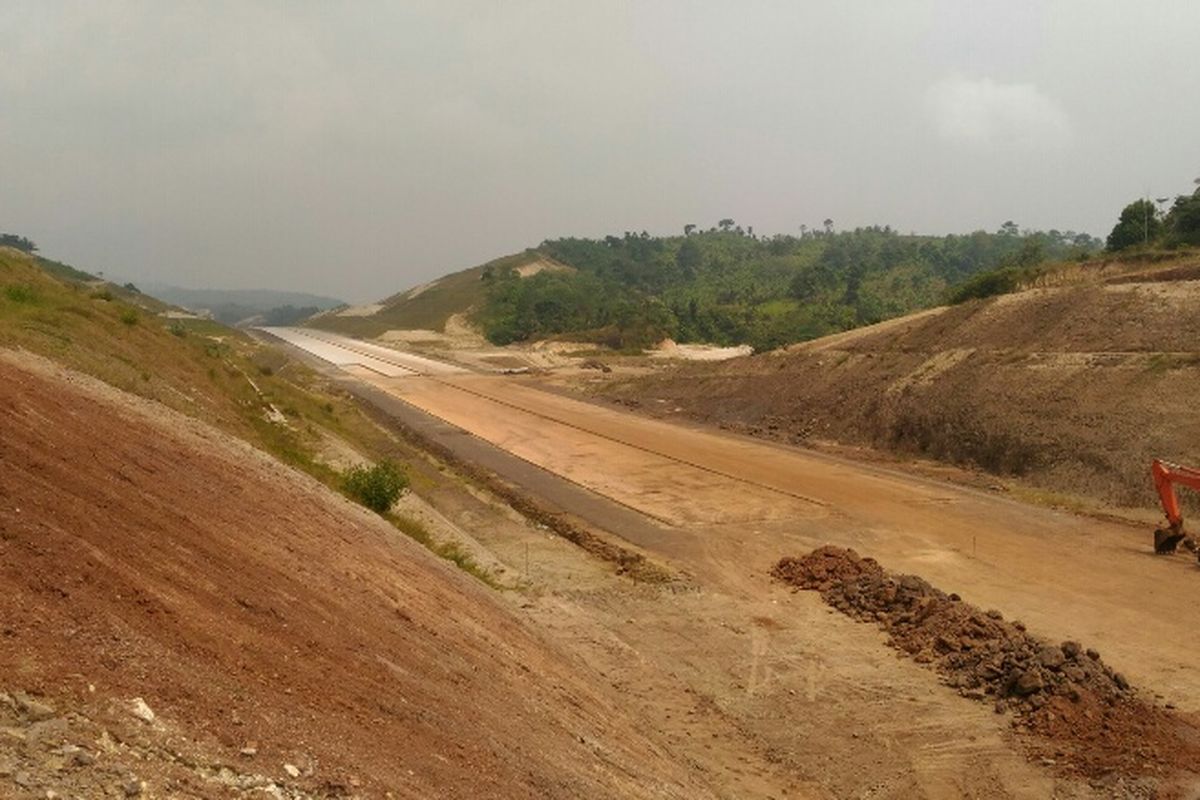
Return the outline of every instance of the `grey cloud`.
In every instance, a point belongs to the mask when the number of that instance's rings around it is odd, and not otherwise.
[[[840,227],[887,222],[903,230],[947,232],[993,227],[1009,217],[1024,225],[1105,231],[1123,203],[1147,190],[1157,196],[1185,190],[1200,167],[1192,63],[1200,5],[1161,1],[1139,13],[1112,2],[771,2],[348,2],[16,2],[0,8],[0,227],[35,237],[49,254],[109,272],[190,285],[292,287],[365,300],[551,237],[638,229],[665,232],[730,216],[770,234],[833,217]]]

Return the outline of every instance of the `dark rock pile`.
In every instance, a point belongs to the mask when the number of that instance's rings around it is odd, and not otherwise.
[[[1012,710],[1016,726],[1040,737],[1028,747],[1041,759],[1086,776],[1195,775],[1200,759],[1200,726],[1137,696],[1124,676],[1105,665],[1097,652],[1071,640],[1056,644],[1030,634],[1021,622],[1004,620],[999,610],[984,611],[934,587],[918,576],[889,574],[874,559],[861,557],[852,550],[827,546],[798,558],[783,558],[773,567],[772,576],[798,588],[818,591],[829,605],[858,620],[875,623],[889,633],[889,645],[938,671],[945,683],[966,697],[992,703],[998,712]]]
[[[912,656],[918,662],[932,664],[944,677],[945,682],[965,696],[977,699],[992,698],[1000,711],[1010,707],[1024,712],[1040,708],[1051,696],[1064,696],[1077,702],[1084,691],[1112,700],[1125,696],[1131,688],[1123,676],[1104,665],[1098,653],[1071,641],[1053,644],[1029,634],[1021,623],[1005,621],[999,611],[984,611],[934,587],[916,575],[888,575],[874,559],[860,557],[852,550],[824,546],[801,558],[783,558],[773,570],[774,576],[800,588],[818,590],[829,605],[858,620],[876,622],[891,635],[891,645]]]

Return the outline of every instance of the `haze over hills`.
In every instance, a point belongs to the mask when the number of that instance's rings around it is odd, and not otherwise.
[[[291,324],[315,313],[342,305],[343,301],[333,298],[296,291],[262,289],[254,290],[194,289],[148,281],[138,288],[163,300],[191,310],[208,312],[215,320],[231,325],[248,322],[259,324],[280,325]]]

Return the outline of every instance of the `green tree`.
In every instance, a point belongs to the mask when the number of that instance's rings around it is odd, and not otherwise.
[[[37,244],[25,237],[14,234],[0,233],[0,246],[12,247],[27,253],[35,253],[38,249]]]
[[[1115,252],[1156,240],[1161,232],[1162,224],[1158,217],[1153,203],[1147,199],[1139,199],[1126,206],[1122,211],[1118,221],[1107,238],[1106,246],[1109,251]]]
[[[703,254],[701,247],[694,239],[688,238],[683,241],[676,254],[676,263],[686,277],[692,277],[702,264]]]
[[[1190,196],[1184,195],[1177,197],[1164,222],[1168,243],[1174,246],[1181,245],[1200,245],[1200,189],[1194,194]]]

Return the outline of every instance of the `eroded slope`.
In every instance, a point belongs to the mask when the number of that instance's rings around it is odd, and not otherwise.
[[[742,431],[793,442],[829,440],[845,444],[866,445],[978,467],[1000,475],[1017,475],[1047,489],[1145,508],[1156,505],[1146,469],[1155,456],[1187,463],[1200,462],[1200,419],[1193,410],[1200,383],[1200,284],[1193,271],[1174,269],[1101,283],[1039,289],[929,312],[771,353],[714,365],[701,365],[608,387],[608,395],[657,413],[679,413]]]
[[[0,723],[17,732],[0,741],[0,756],[24,789],[96,796],[142,780],[155,796],[230,796],[240,776],[263,774],[288,796],[504,797],[691,797],[705,794],[569,661],[565,661],[503,610],[480,584],[448,567],[371,515],[268,457],[200,423],[10,350],[0,357],[0,686],[13,703],[0,705]],[[137,718],[135,697],[155,711],[154,723]],[[70,763],[54,770],[50,758]]]

